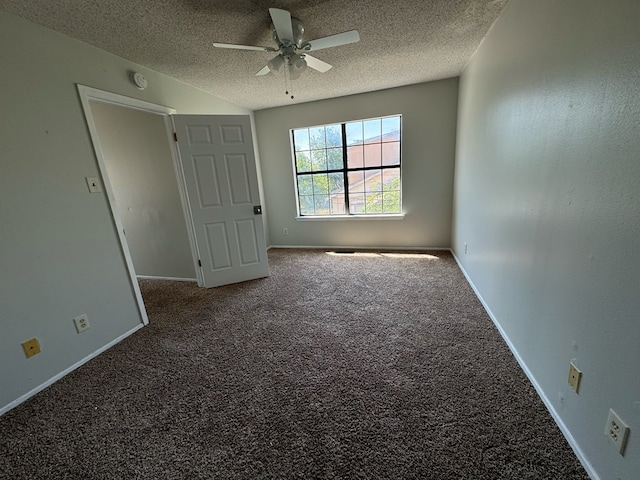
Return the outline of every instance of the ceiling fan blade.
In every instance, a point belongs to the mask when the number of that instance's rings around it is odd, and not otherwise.
[[[349,31],[329,36],[320,38],[306,42],[302,45],[302,49],[306,51],[315,51],[327,48],[339,46],[358,42],[360,38],[358,31],[354,30]]]
[[[243,45],[232,44],[220,43],[213,43],[213,46],[219,48],[235,49],[244,50],[260,51],[271,52],[277,51],[277,49],[272,47],[253,46]]]
[[[290,12],[280,9],[274,8],[270,8],[269,11],[275,30],[280,41],[286,44],[287,42],[292,43],[293,41],[293,30]]]
[[[305,60],[308,66],[309,67],[322,73],[326,72],[333,67],[329,64],[323,61],[309,55],[305,54]]]
[[[266,65],[266,66],[256,73],[255,76],[262,76],[268,74],[270,71],[270,69],[268,65]]]

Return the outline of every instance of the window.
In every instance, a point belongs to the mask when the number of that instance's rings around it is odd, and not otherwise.
[[[292,130],[292,139],[299,214],[305,216],[401,214],[401,116],[387,117],[297,129]]]

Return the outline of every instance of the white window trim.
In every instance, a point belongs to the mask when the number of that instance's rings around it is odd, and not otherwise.
[[[362,220],[403,220],[406,213],[392,214],[356,214],[334,215],[300,215],[300,208],[296,164],[296,157],[293,143],[291,140],[294,130],[301,128],[310,128],[330,125],[334,123],[340,124],[358,121],[364,121],[372,119],[400,116],[401,125],[403,124],[403,115],[400,113],[378,116],[365,119],[345,120],[337,122],[316,125],[296,127],[289,129],[289,139],[292,162],[292,168],[296,208],[297,213],[295,217],[296,221],[319,221],[334,220],[338,221],[353,220],[361,221]],[[402,180],[403,162],[401,157],[400,167],[401,169],[401,188],[400,192],[402,205],[404,194]],[[403,128],[401,127],[400,134],[400,143],[403,144]]]
[[[403,220],[405,217],[405,213],[400,214],[357,214],[345,215],[303,216],[295,216],[296,221],[346,221],[344,220],[352,221],[381,220]]]

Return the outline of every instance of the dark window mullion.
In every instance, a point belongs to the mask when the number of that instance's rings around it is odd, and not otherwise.
[[[382,166],[364,167],[352,168],[347,170],[348,172],[365,171],[375,170],[390,169],[396,169],[400,167],[400,165],[380,165]]]
[[[297,162],[297,156],[294,130],[291,131],[294,160],[294,164],[296,176],[296,192],[298,207],[298,213],[302,216],[302,207],[300,195],[299,174]]]
[[[291,133],[292,137],[292,141],[294,158],[294,163],[296,174],[297,175],[299,174],[297,162],[297,154],[295,141],[295,137],[294,130],[292,130]]]
[[[344,193],[345,211],[347,215],[351,215],[350,209],[348,187],[348,177],[347,154],[347,144],[346,127],[346,123],[341,123],[342,142],[343,162],[343,173],[344,189]]]
[[[306,172],[299,173],[300,175],[309,174],[322,174],[339,173],[343,172],[343,169],[330,169],[326,170],[322,170]]]

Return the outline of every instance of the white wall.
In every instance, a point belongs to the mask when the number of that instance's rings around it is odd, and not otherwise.
[[[449,247],[450,243],[458,79],[454,78],[440,81],[308,103],[257,111],[255,114],[267,212],[269,216],[269,238],[272,246],[350,246],[373,247]],[[403,209],[406,214],[404,220],[348,220],[296,221],[297,215],[289,130],[293,128],[376,117],[393,114],[403,114],[402,164]],[[288,228],[288,237],[283,235],[283,228]]]
[[[604,479],[637,479],[640,471],[640,317],[640,92],[640,3],[635,0],[604,2],[597,0],[511,0],[461,77],[455,187],[453,249],[514,349],[594,476]],[[632,428],[625,457],[620,456],[608,443],[603,432],[609,407],[615,409]],[[573,358],[584,374],[578,396],[567,386],[568,366]]]
[[[6,13],[0,10],[0,107],[2,114],[0,137],[0,343],[0,412],[74,365],[119,337],[139,327],[141,321],[105,196],[88,192],[84,177],[98,175],[98,169],[76,87],[77,83],[175,108],[180,113],[251,113],[243,109],[179,82]],[[142,93],[128,81],[127,70],[141,70],[149,79],[149,88]],[[42,353],[26,360],[20,343],[35,336],[42,344]],[[92,328],[78,336],[71,318],[87,312]]]
[[[137,275],[191,279],[196,280],[196,275],[170,147],[163,116],[106,103],[91,101],[92,115],[98,132],[100,144],[115,198],[116,206],[126,234],[126,240]]]

